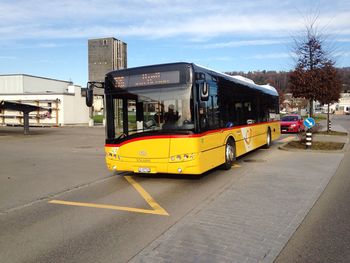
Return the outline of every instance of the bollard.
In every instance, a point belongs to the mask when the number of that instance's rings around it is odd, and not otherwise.
[[[329,120],[328,125],[328,131],[331,131],[331,120]]]
[[[306,149],[310,149],[312,146],[312,132],[310,131],[306,131]]]

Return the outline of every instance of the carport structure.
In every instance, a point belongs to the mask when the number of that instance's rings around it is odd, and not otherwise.
[[[46,110],[48,110],[47,109],[37,106],[19,103],[5,101],[3,100],[1,101],[0,102],[0,110],[5,110],[19,111],[23,112],[23,120],[24,134],[27,135],[29,134],[29,113],[33,111]]]

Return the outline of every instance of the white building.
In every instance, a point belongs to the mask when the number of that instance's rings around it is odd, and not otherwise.
[[[89,121],[89,109],[85,104],[85,96],[82,95],[81,87],[73,84],[72,82],[46,78],[22,74],[14,74],[12,75],[0,75],[0,100],[12,102],[28,104],[38,106],[47,109],[41,111],[31,112],[29,116],[30,120],[30,125],[44,126],[79,125],[88,125]],[[0,113],[0,125],[23,125],[23,116],[22,112],[3,110]]]
[[[346,93],[341,93],[341,99],[340,97],[339,102],[336,113],[341,114],[350,114],[350,93],[348,92],[344,92]]]

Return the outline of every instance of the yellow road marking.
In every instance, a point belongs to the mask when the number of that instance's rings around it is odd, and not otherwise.
[[[151,197],[143,188],[142,188],[140,184],[139,184],[130,176],[125,176],[125,178],[139,193],[143,198],[153,209],[153,210],[158,212],[158,214],[170,215]]]
[[[234,164],[233,163],[232,168],[238,168],[242,166],[238,164]]]
[[[144,209],[135,208],[119,206],[109,205],[99,204],[91,203],[75,202],[59,200],[52,200],[48,203],[57,204],[66,205],[84,207],[88,207],[106,209],[117,210],[133,212],[142,213],[152,214],[165,215],[170,215],[167,213],[162,213],[158,211],[154,210]]]
[[[280,142],[288,142],[293,140],[294,138],[295,140],[295,136],[289,136],[285,138],[280,140]]]
[[[94,208],[107,209],[125,211],[141,213],[161,215],[169,216],[165,209],[164,209],[146,192],[142,186],[135,181],[131,176],[125,176],[124,178],[132,185],[143,198],[152,208],[153,209],[144,209],[128,207],[118,206],[112,205],[100,204],[80,202],[75,202],[60,200],[52,200],[48,203],[57,204],[74,206],[85,207],[90,207]]]

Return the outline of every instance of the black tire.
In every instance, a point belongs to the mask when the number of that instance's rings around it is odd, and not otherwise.
[[[227,170],[231,169],[231,168],[233,164],[236,159],[236,149],[234,140],[230,138],[230,139],[227,140],[225,148],[225,162],[221,167],[222,169]]]
[[[265,150],[266,149],[270,148],[271,144],[271,133],[270,129],[268,129],[266,139],[266,144],[264,146]]]

